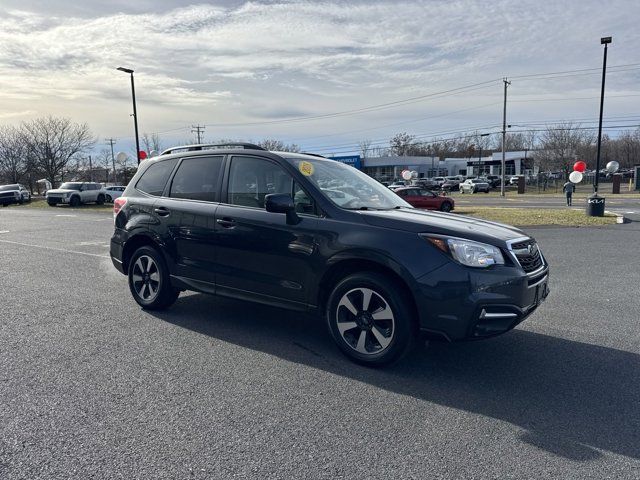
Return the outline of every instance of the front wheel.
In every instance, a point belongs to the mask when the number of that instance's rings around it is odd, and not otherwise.
[[[359,364],[375,367],[386,365],[399,359],[410,350],[417,335],[414,326],[414,315],[407,295],[392,281],[380,274],[371,272],[363,272],[348,276],[338,283],[332,292],[327,303],[326,314],[329,330],[339,349],[349,358]]]
[[[112,197],[110,195],[106,195],[106,202],[111,203],[113,202]]]
[[[79,197],[78,196],[74,196],[70,199],[69,203],[71,207],[76,207],[80,206],[81,202]]]
[[[170,281],[168,269],[160,253],[152,247],[144,246],[135,251],[131,259],[128,270],[128,281],[131,293],[135,300],[142,308],[150,310],[161,310],[170,307],[178,298],[180,291],[172,286]]]
[[[443,212],[450,212],[452,209],[451,203],[447,201],[442,203],[440,209]]]

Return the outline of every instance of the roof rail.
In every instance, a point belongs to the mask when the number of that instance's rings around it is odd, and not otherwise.
[[[259,150],[265,150],[265,149],[257,145],[249,143],[239,142],[230,142],[228,143],[206,144],[198,144],[178,146],[172,147],[163,151],[161,154],[162,155],[174,153],[180,151],[196,151],[210,149],[208,148],[240,147],[244,149]]]

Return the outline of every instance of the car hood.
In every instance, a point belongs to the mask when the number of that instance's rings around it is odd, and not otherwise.
[[[432,212],[419,209],[403,208],[395,210],[375,211],[359,211],[365,222],[371,225],[386,228],[390,228],[419,233],[430,233],[465,238],[491,244],[497,246],[504,247],[507,241],[528,236],[520,230],[512,226],[483,220],[458,214],[451,214],[439,212]]]
[[[63,194],[75,192],[79,192],[77,190],[69,189],[51,189],[47,191],[47,194]]]

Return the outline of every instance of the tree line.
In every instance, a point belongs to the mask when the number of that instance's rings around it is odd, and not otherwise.
[[[505,151],[528,151],[530,156],[542,171],[570,171],[576,160],[584,160],[592,169],[595,164],[597,134],[590,128],[585,128],[576,123],[568,122],[543,129],[512,133],[506,133]],[[451,138],[438,138],[428,141],[422,141],[417,137],[404,132],[396,134],[390,139],[388,147],[373,146],[371,140],[362,140],[359,144],[360,153],[363,157],[398,156],[433,156],[437,158],[477,158],[481,155],[485,157],[502,150],[502,136],[499,132],[488,135],[477,131]],[[601,159],[602,167],[612,160],[617,160],[622,168],[629,168],[640,163],[640,127],[633,130],[624,131],[614,139],[603,133],[601,149]]]

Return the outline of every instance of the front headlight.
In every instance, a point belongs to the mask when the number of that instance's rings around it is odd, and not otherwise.
[[[443,252],[448,254],[455,260],[462,265],[479,268],[485,268],[497,264],[504,264],[504,258],[500,249],[492,245],[482,243],[460,238],[433,237],[429,236],[422,236]]]

